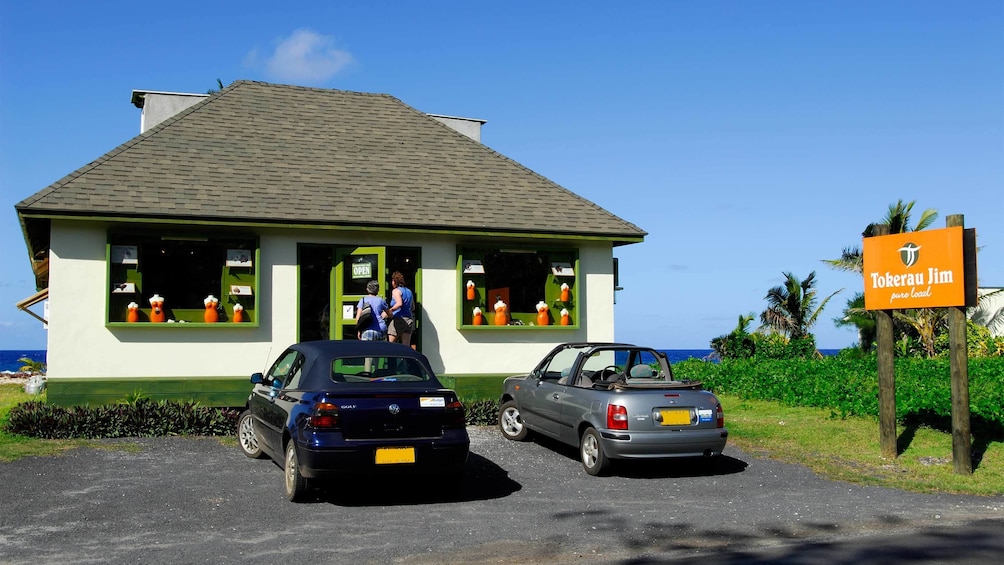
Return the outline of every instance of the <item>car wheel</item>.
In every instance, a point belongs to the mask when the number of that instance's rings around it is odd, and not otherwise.
[[[288,499],[293,502],[298,502],[305,499],[307,491],[307,481],[300,473],[295,447],[295,442],[291,440],[288,444],[286,449],[284,474],[285,476],[285,492]]]
[[[259,446],[257,437],[253,425],[253,418],[250,409],[246,409],[242,413],[239,418],[237,426],[238,444],[242,453],[246,456],[253,459],[259,459],[264,457],[265,455]]]
[[[601,474],[609,467],[610,461],[604,453],[598,432],[593,428],[588,428],[582,435],[580,443],[580,453],[581,461],[586,472],[591,475],[596,476]]]
[[[518,406],[515,401],[510,400],[501,405],[499,415],[498,422],[500,430],[505,438],[516,441],[523,441],[528,437],[529,430],[525,425],[522,420]]]

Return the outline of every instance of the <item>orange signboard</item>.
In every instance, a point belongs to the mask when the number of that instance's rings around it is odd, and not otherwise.
[[[964,306],[966,302],[966,290],[964,278],[963,227],[950,227],[945,229],[919,231],[906,233],[863,238],[863,264],[865,308],[869,310],[883,310]]]

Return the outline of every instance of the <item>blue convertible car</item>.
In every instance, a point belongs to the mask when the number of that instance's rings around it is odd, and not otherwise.
[[[238,423],[238,441],[241,451],[250,458],[270,457],[285,468],[285,492],[289,500],[298,501],[308,496],[308,480],[321,480],[344,474],[408,473],[429,472],[443,479],[446,487],[455,487],[462,479],[470,446],[465,424],[465,410],[454,391],[444,388],[431,369],[427,358],[402,344],[372,341],[315,341],[293,345],[281,354],[266,374],[252,374],[253,390]]]

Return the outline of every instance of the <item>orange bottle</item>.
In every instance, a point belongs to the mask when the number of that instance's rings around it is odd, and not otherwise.
[[[166,313],[163,307],[164,302],[164,298],[157,294],[156,294],[149,299],[151,306],[150,322],[156,323],[165,322],[166,320]]]
[[[569,311],[563,308],[560,312],[560,325],[565,326],[570,325],[570,318]]]
[[[484,318],[480,307],[475,307],[473,310],[473,325],[479,326],[484,324]]]
[[[549,316],[548,312],[549,308],[542,300],[535,306],[538,312],[537,317],[537,324],[541,326],[549,325]]]
[[[466,284],[466,300],[474,300],[476,296],[475,291],[475,284],[472,280],[468,280]]]
[[[139,305],[135,302],[130,302],[127,306],[127,316],[126,321],[130,323],[138,322],[139,318],[139,311],[138,313]]]
[[[204,321],[208,323],[214,323],[218,321],[218,313],[217,308],[218,304],[218,300],[214,295],[209,295],[204,301],[205,306]]]
[[[508,319],[506,312],[507,306],[500,298],[494,305],[495,314],[494,319],[494,325],[507,325]]]
[[[233,306],[233,310],[234,314],[233,315],[232,322],[236,323],[240,323],[244,321],[243,308],[241,304],[238,303]]]
[[[568,302],[570,299],[570,286],[566,283],[562,283],[561,287],[561,291],[560,300],[563,302]]]

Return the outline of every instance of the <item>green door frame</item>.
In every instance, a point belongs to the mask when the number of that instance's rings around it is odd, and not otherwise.
[[[335,250],[333,267],[331,273],[332,278],[330,304],[338,306],[330,311],[329,338],[335,340],[343,339],[346,327],[355,327],[354,315],[355,306],[364,295],[365,291],[351,285],[347,288],[345,278],[345,262],[348,258],[354,265],[358,265],[359,272],[352,271],[349,275],[357,280],[377,280],[380,285],[379,296],[386,296],[386,248],[382,246],[375,247],[339,247]],[[364,265],[366,256],[375,256],[376,265],[369,264],[368,271]],[[350,319],[345,317],[347,306],[351,306],[353,315]]]

